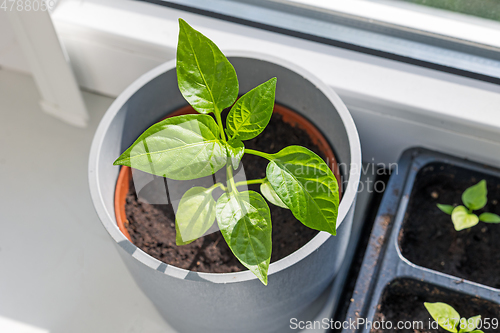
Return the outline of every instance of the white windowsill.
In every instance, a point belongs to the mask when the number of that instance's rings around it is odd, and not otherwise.
[[[70,1],[61,2],[53,13],[53,19],[60,38],[67,49],[80,84],[87,89],[115,96],[140,75],[163,62],[174,58],[178,31],[177,20],[180,16],[210,38],[224,50],[254,51],[272,54],[302,66],[322,79],[335,89],[344,100],[352,113],[359,131],[363,147],[364,159],[385,162],[395,161],[401,152],[409,146],[420,145],[483,161],[487,163],[500,165],[500,158],[494,152],[500,151],[500,86],[384,59],[212,18],[138,1],[109,0],[95,1]]]

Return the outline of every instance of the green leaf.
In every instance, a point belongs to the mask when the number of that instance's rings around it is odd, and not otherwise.
[[[212,226],[215,220],[215,201],[212,196],[212,193],[215,187],[208,189],[201,187],[194,187],[185,192],[179,203],[179,204],[176,214],[176,245],[183,245],[188,244],[200,237]]]
[[[261,184],[260,189],[261,192],[264,197],[270,202],[275,205],[283,208],[288,209],[288,208],[279,197],[274,190],[269,182],[269,181],[266,180],[265,182]]]
[[[226,124],[227,128],[226,131],[230,137],[238,138],[241,140],[249,140],[259,135],[265,128],[268,124],[271,118],[274,106],[276,85],[277,79],[273,78],[249,91],[238,100],[231,109],[227,117]]]
[[[470,228],[478,224],[479,220],[478,215],[469,212],[466,207],[462,206],[458,206],[454,208],[454,209],[451,215],[452,221],[454,225],[455,230],[458,231],[465,229]]]
[[[219,129],[212,116],[195,114],[196,115],[186,115],[168,118],[150,127],[115,161],[113,165],[125,165],[152,174],[177,180],[187,180],[199,178],[213,174],[223,167],[227,162],[226,146],[219,139]]]
[[[267,274],[270,261],[272,246],[272,231],[270,211],[266,202],[262,196],[256,192],[252,191],[225,193],[217,200],[216,207],[216,214],[219,227],[224,238],[232,251],[239,261],[260,279],[263,284],[267,285]]]
[[[280,199],[292,212],[295,217],[305,225],[313,229],[327,232],[336,236],[336,224],[339,202],[338,183],[333,173],[326,163],[317,155],[304,147],[296,146],[289,146],[270,156],[270,161],[266,170],[267,179]]]
[[[471,332],[475,330],[479,324],[481,319],[481,315],[480,315],[469,318],[467,321],[464,317],[460,322],[459,326],[460,330],[459,333],[467,333]]]
[[[232,105],[235,101],[238,95],[239,88],[236,73],[232,65],[216,45],[209,39],[202,34],[191,27],[183,20],[179,18],[179,23],[180,29],[177,50],[177,76],[179,89],[186,100],[192,105],[194,109],[201,113],[206,114],[213,112],[220,113],[223,109]]]
[[[470,333],[485,333],[481,330],[475,330]]]
[[[442,211],[447,214],[451,215],[454,208],[454,206],[450,205],[441,204],[437,204],[437,207]]]
[[[500,216],[496,214],[492,213],[490,213],[484,212],[486,213],[482,213],[479,217],[479,220],[483,222],[490,223],[500,223]]]
[[[462,200],[466,207],[472,210],[478,210],[482,208],[486,205],[487,201],[487,188],[485,180],[481,180],[479,183],[466,189],[462,195]]]
[[[460,316],[456,310],[452,307],[447,304],[439,302],[435,303],[429,303],[425,302],[424,305],[433,319],[444,329],[450,332],[457,333],[457,327],[460,320]]]
[[[238,167],[242,157],[243,157],[245,148],[243,143],[241,140],[237,139],[232,139],[227,142],[227,148],[228,154],[231,158],[231,161],[234,169],[235,171]]]

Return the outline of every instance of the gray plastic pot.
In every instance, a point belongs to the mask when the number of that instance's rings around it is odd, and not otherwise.
[[[119,169],[113,162],[147,127],[186,104],[178,89],[174,60],[150,71],[131,84],[114,102],[101,120],[92,144],[89,163],[89,180],[92,199],[97,212],[104,226],[116,243],[120,254],[139,286],[157,307],[170,325],[180,332],[277,332],[287,328],[291,318],[300,315],[325,289],[335,276],[344,258],[347,244],[349,238],[361,168],[361,152],[358,134],[353,121],[346,107],[335,92],[314,76],[297,66],[267,55],[248,53],[227,52],[227,56],[235,68],[239,79],[241,95],[275,75],[278,79],[276,102],[294,110],[310,120],[325,136],[334,150],[338,162],[344,166],[342,175],[344,186],[343,196],[339,206],[338,222],[338,235],[334,237],[322,232],[296,252],[270,265],[268,286],[264,286],[250,271],[222,274],[193,272],[165,264],[150,256],[131,243],[119,230],[116,224],[114,209],[114,192]]]

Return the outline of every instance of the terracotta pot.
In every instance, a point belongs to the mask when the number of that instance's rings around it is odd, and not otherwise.
[[[339,187],[339,198],[341,198],[342,189],[341,186],[341,179],[338,165],[333,152],[331,148],[324,137],[316,127],[305,118],[293,111],[280,105],[275,105],[273,112],[280,114],[284,122],[301,129],[307,132],[312,141],[326,157],[327,161],[337,180]],[[131,168],[126,166],[122,166],[117,181],[115,195],[115,213],[118,227],[123,234],[132,242],[132,240],[125,225],[128,223],[125,210],[126,198],[129,188],[131,173]],[[188,105],[168,115],[166,118],[187,114],[198,114],[190,105]]]

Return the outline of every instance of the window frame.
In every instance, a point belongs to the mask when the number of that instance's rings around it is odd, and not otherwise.
[[[338,1],[324,1],[313,7],[317,0],[156,0],[139,0],[266,30],[397,61],[493,83],[500,84],[500,23],[409,3],[401,3],[381,0],[373,1],[360,0]],[[424,20],[433,23],[427,26],[419,22]],[[362,10],[366,6],[370,8]]]
[[[302,67],[322,80],[339,94],[354,118],[362,142],[364,161],[394,163],[406,148],[421,146],[477,160],[492,165],[500,165],[500,120],[498,116],[500,101],[500,85],[409,64],[270,31],[194,13],[138,1],[110,0],[65,0],[57,7],[52,16],[59,37],[67,51],[80,85],[88,90],[117,97],[129,84],[152,68],[175,58],[178,32],[178,18],[181,17],[214,41],[224,51],[240,51],[257,56],[261,53],[271,54]]]

